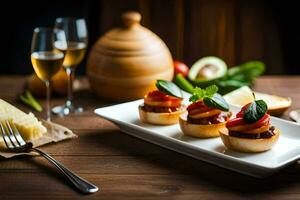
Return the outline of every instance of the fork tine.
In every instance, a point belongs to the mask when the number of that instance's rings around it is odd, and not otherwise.
[[[12,129],[8,120],[7,121],[6,119],[5,124],[8,130],[9,134],[8,134],[11,141],[15,147],[20,147],[20,145],[16,138],[14,134],[14,131]]]
[[[20,134],[14,123],[11,121],[7,121],[8,125],[8,127],[9,125],[11,129],[14,136],[16,140],[21,146],[26,144],[26,143]]]
[[[4,126],[6,129],[7,130],[6,135],[8,135],[9,138],[13,146],[17,148],[20,146],[18,142],[17,143],[16,139],[13,134],[13,130],[11,128],[9,123],[7,123],[7,119],[6,121],[5,119]]]
[[[7,137],[7,133],[6,133],[4,125],[2,121],[1,120],[0,125],[1,131],[3,140],[4,140],[6,147],[10,149],[14,148],[14,147],[11,142],[8,136]]]

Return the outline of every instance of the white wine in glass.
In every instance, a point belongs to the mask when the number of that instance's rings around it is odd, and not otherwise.
[[[32,53],[31,54],[31,61],[34,69],[38,77],[42,80],[50,80],[59,70],[62,66],[64,59],[64,55],[62,52],[48,51],[37,51]]]
[[[34,70],[37,75],[46,85],[47,90],[46,95],[46,114],[47,114],[46,118],[49,122],[51,120],[50,105],[50,81],[53,76],[57,73],[62,66],[64,61],[64,53],[56,49],[55,43],[60,42],[62,46],[66,46],[66,39],[64,31],[56,29],[46,28],[35,28],[33,35],[31,49],[31,60]]]
[[[59,45],[56,47],[65,54],[65,57],[63,65],[66,68],[74,68],[78,66],[83,59],[85,55],[86,51],[86,44],[83,42],[67,42],[67,49],[63,49],[59,47],[61,46]]]
[[[68,93],[67,100],[65,105],[54,107],[52,110],[52,112],[61,116],[65,116],[73,112],[82,112],[84,108],[80,107],[76,107],[73,102],[73,83],[75,71],[76,67],[80,64],[83,59],[85,55],[88,41],[87,29],[86,24],[84,19],[72,18],[58,18],[55,23],[55,27],[63,30],[66,32],[67,44],[66,46],[60,43],[56,43],[56,48],[60,51],[64,53],[65,57],[63,64],[63,66],[68,76]]]

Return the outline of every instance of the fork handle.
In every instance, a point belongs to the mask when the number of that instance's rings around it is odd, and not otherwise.
[[[51,163],[64,175],[69,179],[78,190],[84,193],[93,193],[98,191],[98,187],[90,183],[84,179],[80,177],[73,172],[57,161],[52,157],[48,154],[36,148],[30,148],[35,151],[45,158]]]

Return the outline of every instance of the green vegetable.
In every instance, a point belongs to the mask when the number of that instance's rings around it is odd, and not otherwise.
[[[173,81],[174,81],[176,85],[185,91],[191,93],[193,93],[194,89],[194,87],[185,77],[184,78],[182,74],[177,74],[174,79]]]
[[[224,76],[226,74],[227,70],[227,66],[225,62],[220,58],[212,56],[207,56],[209,57],[204,57],[195,62],[190,69],[188,74],[188,78],[192,81],[194,81],[200,83],[204,83],[208,81],[214,80]]]
[[[218,81],[219,93],[222,94],[226,94],[234,90],[243,86],[249,86],[252,84],[249,82],[244,82],[236,80],[232,80],[234,79],[230,80],[222,80]]]
[[[203,89],[196,87],[194,90],[193,94],[188,101],[195,102],[198,100],[203,99],[204,104],[208,106],[209,107],[216,108],[224,111],[228,111],[229,110],[229,106],[228,104],[221,95],[217,93],[218,89],[219,88],[215,85],[210,85],[212,86],[209,86],[205,89]]]
[[[156,85],[157,89],[164,93],[168,95],[170,95],[178,98],[182,98],[182,93],[179,87],[174,83],[169,81],[163,80],[157,80]]]
[[[206,97],[210,98],[218,91],[218,87],[216,85],[213,85],[209,86],[204,89],[202,89],[198,87],[195,88],[192,95],[189,99],[189,101],[193,102],[197,102],[195,101],[202,99]]]
[[[254,83],[255,78],[259,76],[265,71],[265,64],[259,61],[250,61],[252,62],[247,62],[238,66],[233,67],[227,70],[227,74],[222,77],[211,80],[189,79],[191,80],[193,85],[200,87],[206,87],[213,84],[217,85],[219,87],[219,91],[221,94],[225,94],[240,87],[245,86],[249,86]]]
[[[242,65],[230,68],[227,73],[227,79],[231,80],[235,80],[243,82],[248,82],[252,83],[255,78],[259,76],[265,71],[265,64],[259,61],[251,61],[253,62],[249,62],[242,64]]]
[[[263,117],[267,111],[267,104],[262,100],[257,100],[253,102],[252,102],[246,110],[245,110],[243,118],[248,123],[253,123],[257,121]]]
[[[226,80],[230,80],[234,81],[239,82],[241,86],[236,86],[236,88],[238,88],[245,85],[250,86],[253,82],[255,78],[259,76],[265,71],[265,67],[264,63],[257,61],[251,61],[253,62],[249,62],[242,64],[242,65],[231,68],[228,70]]]
[[[265,70],[265,66],[263,62],[255,61],[247,62],[238,66],[233,67],[227,70],[226,65],[222,65],[220,59],[213,58],[213,59],[205,57],[201,61],[194,64],[193,70],[191,69],[188,76],[190,81],[191,81],[192,85],[203,88],[212,85],[217,85],[219,89],[218,92],[221,94],[225,94],[243,86],[251,86],[253,83],[256,77],[260,76]],[[223,69],[224,75],[222,76],[217,76],[213,78],[197,78],[197,72],[203,68],[207,64],[212,64],[213,62],[217,66],[224,66],[219,69]],[[186,79],[179,77],[175,77],[174,81],[179,87],[188,92],[192,93],[191,89],[191,85]]]
[[[33,108],[35,111],[40,112],[43,110],[41,106],[38,102],[32,95],[29,91],[26,91],[25,94],[20,96],[20,100],[27,105]]]
[[[231,91],[241,87],[244,86],[249,86],[254,83],[255,78],[259,76],[264,72],[265,68],[265,64],[259,61],[251,61],[253,62],[248,62],[238,66],[230,68],[227,72],[227,75],[221,79],[216,83],[219,87],[220,91],[221,94],[225,94]]]
[[[208,106],[209,107],[211,107],[219,109],[223,111],[229,111],[229,105],[221,95],[217,93],[215,93],[211,98],[205,97],[203,100],[204,104]]]
[[[247,86],[251,83],[247,82],[244,82],[236,80],[221,80],[223,81],[219,81],[218,84],[220,87],[238,87]]]
[[[219,82],[220,78],[216,79],[204,81],[201,81],[197,79],[193,81],[191,81],[193,85],[198,87],[203,88],[207,87],[211,85],[218,85],[218,80]]]

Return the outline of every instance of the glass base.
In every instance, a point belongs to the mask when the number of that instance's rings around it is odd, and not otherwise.
[[[59,116],[62,117],[66,116],[72,113],[80,113],[84,111],[85,110],[81,107],[77,107],[71,106],[64,105],[60,106],[57,106],[52,108],[52,113],[54,113],[54,114]]]

